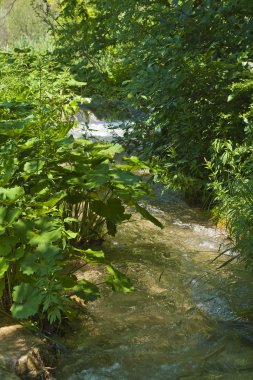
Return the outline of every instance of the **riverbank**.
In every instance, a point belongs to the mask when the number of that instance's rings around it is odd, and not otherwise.
[[[56,362],[56,351],[48,342],[26,328],[22,325],[17,323],[8,317],[1,318],[0,333],[0,376],[1,380],[15,380],[19,379],[28,380],[53,380],[52,370],[55,366]]]

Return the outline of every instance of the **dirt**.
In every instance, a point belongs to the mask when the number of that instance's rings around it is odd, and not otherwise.
[[[54,366],[56,358],[55,352],[53,352],[53,349],[48,343],[29,331],[19,324],[14,324],[11,322],[2,320],[1,323],[6,325],[0,328],[0,380],[16,380],[20,379],[29,380],[31,379],[36,380],[49,380],[53,379],[51,372],[51,370]]]

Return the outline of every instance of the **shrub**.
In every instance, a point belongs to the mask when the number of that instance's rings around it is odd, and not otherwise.
[[[115,164],[114,155],[122,150],[120,146],[106,143],[94,143],[81,138],[75,140],[71,135],[70,131],[74,124],[71,117],[77,110],[77,101],[69,86],[71,79],[69,71],[62,71],[57,63],[50,56],[40,56],[27,50],[17,50],[13,53],[1,53],[0,60],[2,65],[0,92],[2,101],[0,105],[0,224],[0,291],[3,308],[11,310],[14,317],[22,319],[37,315],[41,321],[47,317],[51,324],[68,313],[71,307],[71,296],[75,294],[82,299],[91,300],[99,296],[99,288],[95,285],[83,280],[79,281],[71,269],[71,260],[75,258],[96,264],[104,264],[110,274],[106,281],[113,289],[127,292],[133,289],[130,281],[107,261],[103,251],[88,249],[90,244],[102,238],[106,232],[112,235],[116,233],[117,225],[129,219],[131,215],[126,210],[127,205],[133,207],[145,217],[161,227],[160,223],[138,204],[138,199],[148,193],[147,185],[133,172],[143,165],[137,158],[129,158],[126,165]]]

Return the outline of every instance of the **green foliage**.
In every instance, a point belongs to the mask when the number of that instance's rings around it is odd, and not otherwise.
[[[133,173],[142,163],[137,161],[133,164],[117,165],[114,160],[114,155],[123,150],[120,146],[106,143],[95,143],[81,138],[74,140],[70,131],[74,126],[73,115],[77,110],[80,99],[74,95],[68,84],[72,80],[68,70],[62,70],[59,64],[49,56],[38,55],[27,50],[16,49],[14,53],[1,53],[0,94],[2,101],[0,105],[0,237],[0,288],[3,307],[11,310],[14,317],[22,319],[37,316],[41,322],[46,318],[52,323],[61,319],[62,315],[68,313],[73,302],[71,296],[75,295],[85,300],[92,300],[99,296],[99,290],[96,285],[83,281],[79,281],[72,271],[73,260],[105,265],[112,276],[107,282],[116,290],[128,291],[133,288],[125,276],[112,267],[101,251],[86,249],[90,244],[101,241],[106,233],[114,235],[119,224],[131,217],[126,208],[131,205],[138,210],[137,200],[149,192],[147,184]],[[152,219],[158,225],[158,221],[147,214],[148,219]]]
[[[75,0],[60,0],[57,20],[61,23],[55,27],[54,31],[59,47],[56,53],[62,57],[67,52],[67,63],[79,79],[92,81],[92,88],[82,89],[88,97],[87,89],[92,94],[98,94],[122,99],[142,115],[125,133],[125,144],[156,164],[158,177],[169,187],[178,188],[195,201],[208,202],[217,207],[226,221],[234,251],[250,265],[252,258],[252,222],[251,218],[252,202],[252,66],[253,8],[249,0],[199,0],[168,1],[129,0],[125,3],[114,0]]]
[[[125,293],[131,292],[133,289],[133,287],[131,283],[128,278],[123,275],[123,274],[113,267],[112,266],[108,266],[107,268],[110,275],[106,279],[106,283],[111,285],[113,290],[118,291],[122,291]]]
[[[59,2],[58,25],[54,30],[59,48],[56,51],[61,57],[65,56],[74,73],[81,79],[93,84],[91,88],[87,88],[88,92],[98,93],[122,98],[145,115],[144,119],[131,128],[126,136],[126,143],[133,142],[135,148],[139,145],[141,153],[147,158],[152,159],[161,166],[160,175],[169,186],[180,188],[187,193],[199,195],[204,191],[209,174],[204,162],[211,157],[211,142],[217,138],[225,138],[240,142],[243,138],[245,124],[243,120],[237,117],[233,102],[227,102],[232,84],[251,75],[247,62],[251,61],[252,53],[249,48],[253,32],[253,27],[250,17],[253,9],[247,0],[219,1],[207,0],[199,1],[162,1],[152,2],[144,0],[123,2],[112,0],[81,0],[75,1],[63,0]],[[231,114],[229,125],[223,115]]]
[[[234,84],[231,88],[231,94],[228,100],[236,104],[234,112],[239,111],[237,117],[243,120],[246,125],[244,129],[245,136],[242,142],[234,143],[230,140],[216,139],[211,146],[213,150],[211,160],[207,163],[207,167],[210,171],[211,187],[215,195],[215,199],[217,214],[217,218],[225,221],[226,227],[230,236],[230,240],[227,248],[233,253],[233,257],[244,261],[246,265],[252,267],[252,260],[253,222],[252,218],[253,192],[252,170],[253,166],[252,133],[252,99],[253,91],[252,80],[250,79]],[[244,98],[248,98],[248,107],[245,103]],[[231,115],[226,115],[226,119],[229,122]]]
[[[21,285],[14,287],[13,294],[13,299],[14,303],[11,308],[12,313],[14,317],[22,319],[27,318],[36,314],[37,314],[40,305],[42,300],[42,297],[38,289],[34,288],[33,284],[26,283],[22,283]]]

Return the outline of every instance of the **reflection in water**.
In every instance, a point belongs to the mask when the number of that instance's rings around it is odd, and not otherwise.
[[[83,318],[82,326],[64,342],[70,346],[69,352],[61,357],[60,370],[56,379],[71,380],[140,379],[185,379],[200,380],[222,379],[226,380],[253,379],[253,324],[238,317],[249,307],[249,302],[252,298],[251,275],[232,267],[217,270],[218,261],[212,263],[224,238],[221,232],[210,225],[199,211],[189,208],[174,196],[170,194],[150,203],[151,210],[164,224],[165,229],[161,230],[136,216],[133,222],[122,226],[115,239],[106,243],[105,250],[115,265],[134,280],[136,291],[127,295],[111,293],[105,289],[102,298],[89,305],[87,316]]]

